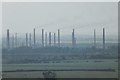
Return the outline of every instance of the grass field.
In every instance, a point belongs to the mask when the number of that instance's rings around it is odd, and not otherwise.
[[[42,72],[44,71],[36,71],[39,70],[50,70],[54,69],[58,70],[67,69],[115,69],[115,71],[53,71],[57,74],[57,78],[117,78],[118,76],[118,64],[117,59],[93,59],[89,60],[78,60],[61,61],[61,63],[55,63],[49,62],[49,63],[33,64],[5,64],[3,65],[3,78],[43,78]],[[37,70],[33,72],[34,71],[24,72],[18,72],[21,70]],[[7,71],[15,71],[15,70],[19,70],[16,72],[7,72]],[[6,72],[5,73],[4,71],[6,71]],[[71,62],[72,61],[74,62]]]

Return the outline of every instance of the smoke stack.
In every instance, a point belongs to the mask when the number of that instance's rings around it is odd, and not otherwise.
[[[14,34],[12,37],[12,48],[14,48]]]
[[[74,38],[74,45],[76,48],[76,38]]]
[[[94,28],[94,48],[96,48],[96,32]]]
[[[45,34],[45,46],[47,46],[47,31]]]
[[[26,32],[26,47],[28,47],[28,34]]]
[[[29,45],[31,48],[31,32],[29,35]]]
[[[17,44],[17,33],[15,33],[15,47],[17,48],[18,47]]]
[[[51,46],[51,32],[49,32],[49,46]]]
[[[58,47],[60,47],[60,30],[58,28]]]
[[[34,49],[36,45],[35,33],[35,27],[34,29],[34,35],[33,38],[34,36],[33,42],[34,40]]]
[[[75,39],[74,34],[74,30],[73,28],[72,37],[72,46],[74,49],[75,45]]]
[[[42,47],[44,47],[44,29],[42,29]]]
[[[54,32],[54,48],[56,45],[56,34]]]
[[[105,50],[105,29],[103,27],[103,50]]]
[[[7,47],[9,50],[10,46],[10,40],[9,33],[9,29],[7,29]]]

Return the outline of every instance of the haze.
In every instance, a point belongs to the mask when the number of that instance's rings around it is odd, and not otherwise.
[[[118,7],[117,3],[105,2],[98,2],[100,3],[90,2],[91,3],[83,2],[18,2],[20,3],[14,2],[4,2],[3,5],[3,35],[6,34],[6,29],[10,29],[10,33],[16,33],[14,32],[20,33],[33,32],[33,28],[35,28],[37,29],[36,33],[41,33],[41,29],[43,28],[48,32],[57,32],[57,28],[61,30],[61,35],[71,35],[72,30],[74,27],[75,31],[75,34],[80,35],[93,35],[93,30],[96,29],[96,34],[98,35],[102,35],[102,28],[104,27],[106,30],[106,35],[116,35],[117,37],[118,31],[118,24],[117,20],[118,16]]]

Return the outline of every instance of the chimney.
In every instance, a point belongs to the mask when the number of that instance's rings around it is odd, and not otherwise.
[[[74,38],[74,47],[76,47],[76,38]]]
[[[94,28],[94,48],[96,48],[96,30]]]
[[[42,47],[44,47],[44,29],[42,29]]]
[[[60,47],[60,30],[58,28],[58,47]]]
[[[18,47],[17,42],[17,33],[15,33],[15,47],[17,48]]]
[[[56,34],[54,32],[54,48],[56,45]]]
[[[105,29],[103,27],[103,50],[105,50]]]
[[[28,47],[28,34],[26,32],[26,47]]]
[[[49,46],[51,46],[51,32],[49,32]]]
[[[12,37],[12,48],[14,48],[14,34]]]
[[[9,33],[9,29],[7,29],[7,49],[11,48],[10,47],[10,38]]]
[[[47,31],[45,34],[45,46],[47,46]]]
[[[36,45],[35,33],[35,27],[34,29],[34,34],[33,38],[35,39],[33,39],[34,45],[34,49]]]
[[[32,43],[31,45],[31,32],[29,35],[29,45],[31,48]]]
[[[75,39],[74,34],[74,30],[73,28],[72,37],[72,46],[74,49],[75,45]]]

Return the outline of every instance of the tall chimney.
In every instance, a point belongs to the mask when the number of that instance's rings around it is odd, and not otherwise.
[[[74,38],[74,45],[76,48],[76,38]]]
[[[12,48],[14,48],[14,34],[12,37]]]
[[[75,45],[75,39],[74,34],[74,30],[73,28],[72,37],[72,46],[74,49]]]
[[[47,31],[45,34],[45,46],[47,46]]]
[[[33,38],[35,39],[33,39],[34,45],[34,49],[36,45],[35,33],[35,27],[34,29],[34,34]]]
[[[94,48],[96,48],[96,32],[94,28]]]
[[[60,30],[58,28],[58,47],[60,47]]]
[[[26,32],[26,47],[28,47],[28,34]]]
[[[49,32],[49,46],[51,46],[51,32]]]
[[[31,45],[31,32],[29,35],[29,45],[31,48],[32,43]]]
[[[17,42],[17,33],[15,33],[15,47],[17,48],[18,47]]]
[[[103,50],[105,50],[105,29],[103,27]]]
[[[44,47],[44,29],[42,29],[42,47]]]
[[[10,38],[9,33],[9,29],[7,29],[7,49],[11,48],[10,47]]]
[[[56,34],[54,32],[54,48],[56,45]]]

